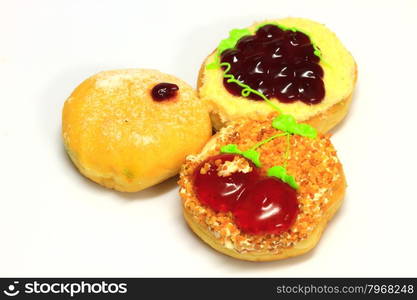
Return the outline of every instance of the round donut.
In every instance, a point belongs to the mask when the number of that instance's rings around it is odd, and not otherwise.
[[[357,67],[354,59],[335,35],[326,26],[310,20],[299,18],[285,18],[258,22],[247,28],[231,30],[229,37],[221,42],[218,48],[207,57],[201,67],[197,83],[199,97],[209,105],[213,126],[218,130],[228,122],[243,117],[255,118],[268,115],[275,109],[255,94],[242,95],[243,88],[233,82],[227,83],[231,74],[235,79],[264,94],[283,113],[293,115],[296,119],[314,126],[321,132],[327,132],[341,121],[348,112],[357,76]],[[279,32],[275,34],[265,35],[268,28]],[[226,72],[227,67],[218,65],[229,61],[231,68]]]
[[[212,127],[206,106],[200,101],[195,92],[187,83],[171,75],[148,69],[128,69],[101,72],[87,79],[78,86],[64,104],[62,116],[62,134],[66,151],[73,162],[82,174],[88,178],[105,187],[125,192],[136,192],[156,184],[178,173],[180,167],[187,155],[199,152],[212,134]]]
[[[327,224],[341,205],[345,192],[346,184],[342,166],[331,143],[328,135],[319,134],[314,138],[297,135],[284,134],[271,126],[272,115],[265,118],[249,119],[233,121],[216,133],[198,155],[190,155],[181,170],[179,182],[185,220],[193,231],[205,242],[219,252],[241,260],[258,261],[266,261],[277,260],[300,255],[309,251],[317,244]],[[276,178],[271,171],[278,166],[285,166],[287,172],[293,180],[284,177]],[[233,158],[224,158],[227,152],[223,152],[232,144],[234,149],[240,149],[243,154],[234,154]],[[255,149],[260,155],[261,166],[254,166],[256,156],[247,155],[249,149]],[[249,161],[245,155],[253,159]]]

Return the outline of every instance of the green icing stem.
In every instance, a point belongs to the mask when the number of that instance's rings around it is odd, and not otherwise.
[[[246,158],[252,161],[257,167],[261,167],[260,154],[256,149],[264,144],[269,142],[274,139],[281,136],[286,136],[286,140],[287,144],[284,159],[284,166],[275,166],[271,168],[267,171],[267,175],[271,177],[275,177],[290,185],[292,188],[297,189],[299,187],[294,177],[288,174],[286,168],[289,157],[290,147],[290,133],[284,132],[285,133],[280,133],[267,138],[260,142],[256,144],[251,148],[245,151],[240,150],[236,144],[230,144],[222,146],[220,150],[222,154],[223,153],[236,154],[241,155]]]
[[[240,150],[236,144],[228,144],[224,146],[222,146],[220,150],[221,152],[222,153],[237,154],[241,155],[250,160],[258,167],[261,167],[260,154],[256,149],[278,137],[283,136],[289,136],[290,134],[286,132],[282,133],[280,133],[267,138],[251,147],[251,148],[245,151]],[[287,146],[287,152],[289,151],[289,144]],[[289,138],[288,140],[287,138],[287,143],[289,143]],[[288,158],[288,154],[287,153],[286,159]]]
[[[229,145],[222,146],[220,150],[221,152],[222,153],[237,154],[241,155],[250,160],[258,167],[261,167],[260,157],[260,153],[255,150],[252,148],[245,151],[240,150],[236,144],[227,144]]]
[[[306,124],[300,124],[296,123],[295,119],[290,115],[283,114],[280,108],[276,105],[262,93],[258,91],[253,89],[249,86],[236,79],[233,74],[229,74],[231,66],[228,62],[224,62],[219,65],[226,67],[223,77],[226,78],[228,83],[235,83],[243,88],[241,94],[244,97],[248,97],[251,92],[259,96],[266,102],[274,109],[281,114],[273,120],[273,127],[280,130],[293,134],[297,134],[302,136],[306,136],[314,139],[317,135],[317,131],[312,127]]]
[[[307,124],[301,123],[297,123],[294,117],[290,115],[286,114],[281,114],[279,115],[273,119],[272,123],[272,127],[279,130],[293,134],[294,134],[311,138],[316,138],[317,136],[317,130],[311,126]]]
[[[235,83],[244,89],[240,92],[243,97],[248,97],[250,93],[256,94],[260,97],[266,102],[273,108],[280,113],[282,113],[281,109],[277,106],[263,94],[262,93],[258,91],[253,89],[249,86],[236,79],[233,74],[228,74],[231,68],[230,64],[226,62],[224,62],[220,64],[220,68],[221,67],[223,66],[227,68],[224,71],[224,78],[227,78],[227,82],[230,83]]]
[[[236,144],[229,144],[222,147],[220,152],[225,153],[239,154],[252,161],[257,167],[261,167],[260,154],[256,149],[263,145],[280,136],[286,136],[287,144],[284,161],[284,166],[276,166],[268,170],[268,176],[275,177],[290,185],[293,189],[298,189],[298,185],[296,182],[294,177],[288,174],[286,168],[289,157],[290,145],[290,135],[295,134],[312,138],[317,138],[317,131],[312,127],[306,124],[297,124],[293,116],[283,114],[280,108],[279,108],[262,93],[253,89],[249,86],[237,80],[236,79],[233,74],[229,74],[231,65],[225,62],[220,64],[220,67],[224,66],[226,68],[224,72],[224,78],[227,78],[227,82],[232,82],[237,84],[243,88],[241,93],[243,97],[247,97],[251,92],[259,96],[281,114],[272,121],[272,126],[277,129],[284,131],[284,132],[272,136],[256,144],[251,148],[245,151],[241,151]]]
[[[286,153],[285,151],[284,162],[284,168],[286,169],[289,158],[290,144],[290,134],[287,134],[286,138],[287,142]]]
[[[252,161],[257,167],[261,167],[260,154],[256,149],[276,138],[282,136],[286,136],[287,145],[284,158],[284,166],[274,166],[267,171],[268,176],[279,178],[293,188],[298,190],[299,186],[294,177],[288,174],[286,169],[289,157],[290,149],[290,135],[295,134],[311,138],[317,138],[317,131],[312,127],[306,124],[298,124],[292,116],[283,114],[280,108],[276,105],[262,93],[254,89],[235,78],[234,75],[229,73],[231,66],[228,62],[220,63],[220,54],[227,49],[234,48],[239,39],[246,35],[252,34],[248,29],[232,29],[229,34],[229,38],[222,40],[217,48],[217,52],[214,61],[206,66],[207,69],[215,69],[221,67],[225,67],[222,77],[226,78],[228,83],[234,83],[242,87],[241,96],[248,97],[250,93],[257,95],[270,105],[270,106],[281,114],[272,121],[272,127],[285,132],[272,136],[256,144],[251,148],[245,151],[240,150],[236,144],[229,144],[221,147],[221,153],[239,154]],[[322,58],[322,54],[320,50],[314,42],[308,33],[293,27],[289,27],[279,24],[272,24],[267,22],[257,26],[256,30],[263,26],[268,24],[275,25],[284,30],[289,30],[295,32],[299,31],[305,34],[309,37],[314,49],[314,54],[319,57],[322,63],[328,65]]]
[[[282,133],[280,133],[270,137],[256,144],[251,149],[255,150],[264,144],[267,143],[272,140],[278,137],[288,135],[290,135],[286,132]]]

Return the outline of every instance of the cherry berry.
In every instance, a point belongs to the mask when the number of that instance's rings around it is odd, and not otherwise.
[[[255,184],[259,179],[259,175],[255,165],[239,155],[229,154],[222,154],[210,157],[201,163],[199,167],[197,167],[194,173],[194,189],[198,199],[203,204],[208,206],[218,212],[224,212],[231,211],[240,200],[240,198],[244,192]],[[232,162],[237,157],[245,160],[251,169],[251,170],[246,173],[238,170],[230,174],[223,174],[219,171],[226,161]]]
[[[296,195],[296,191],[287,184],[276,178],[269,177],[258,181],[251,189],[247,191],[237,204],[233,212],[237,226],[245,233],[261,235],[264,234],[279,234],[289,229],[295,221],[298,211],[298,204]]]

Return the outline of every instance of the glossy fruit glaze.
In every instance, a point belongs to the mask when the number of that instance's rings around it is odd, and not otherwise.
[[[216,161],[222,163],[226,161],[233,161],[235,155],[231,154],[222,154],[213,156],[204,161],[195,171],[194,176],[194,189],[199,200],[203,204],[208,206],[217,212],[223,212],[232,211],[239,200],[244,191],[258,181],[259,175],[256,167],[250,162],[249,162],[252,167],[252,171],[247,173],[240,172],[236,172],[226,177],[218,176]],[[201,170],[207,163],[210,164],[210,168],[202,174]]]
[[[236,155],[232,154],[221,154],[210,157],[201,163],[196,169],[194,173],[194,190],[199,201],[217,212],[224,212],[231,211],[234,216],[235,223],[245,233],[257,235],[268,234],[278,234],[287,230],[291,227],[295,220],[298,213],[298,205],[296,191],[287,184],[276,178],[260,176],[258,170],[252,163],[248,161],[253,170],[247,173],[239,172],[235,172],[228,176],[219,176],[218,171],[219,165],[226,161],[232,161]]]
[[[284,103],[290,103],[298,100],[308,104],[317,104],[323,100],[325,93],[323,79],[323,70],[319,64],[320,58],[314,54],[314,48],[308,36],[300,31],[283,30],[275,25],[269,24],[259,28],[255,35],[244,36],[237,42],[236,46],[221,53],[221,62],[228,62],[231,66],[230,72],[238,80],[263,94],[269,98],[275,98]],[[232,82],[228,83],[226,77],[222,83],[230,93],[237,96],[241,95],[242,87]],[[251,93],[248,98],[254,100],[262,100],[258,95]]]
[[[259,235],[264,234],[279,234],[289,229],[295,221],[298,213],[298,205],[296,191],[287,184],[276,178],[271,177],[260,180],[248,191],[235,207],[233,212],[237,226],[246,233]]]

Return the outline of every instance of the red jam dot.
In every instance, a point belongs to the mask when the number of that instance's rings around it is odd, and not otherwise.
[[[248,35],[241,38],[237,43],[235,48],[226,50],[221,55],[221,62],[228,62],[231,66],[229,71],[238,80],[270,98],[275,97],[280,101],[286,103],[301,101],[307,104],[318,104],[324,99],[325,93],[323,79],[323,70],[319,64],[320,58],[314,54],[314,48],[308,36],[302,32],[280,29],[277,25],[268,24],[259,28],[255,35]],[[227,91],[233,95],[240,96],[243,88],[233,82],[228,82],[225,77],[223,84]],[[253,100],[263,100],[258,95],[251,93],[247,98]]]
[[[152,88],[151,94],[154,101],[162,101],[170,99],[176,96],[177,92],[179,88],[176,84],[168,83],[159,83]]]
[[[245,233],[258,235],[267,234],[279,234],[289,229],[295,222],[298,211],[298,204],[296,195],[296,191],[287,184],[278,179],[269,177],[259,181],[249,190],[245,194],[240,200],[233,211],[235,218],[236,225]]]
[[[224,212],[231,211],[239,201],[242,194],[259,180],[259,175],[255,165],[248,161],[249,165],[253,168],[250,172],[244,173],[239,171],[233,173],[228,176],[218,176],[218,163],[222,164],[227,161],[233,161],[236,155],[232,154],[220,154],[209,158],[202,162],[199,167],[197,167],[194,173],[194,189],[198,199],[202,204],[207,206],[218,212]]]

